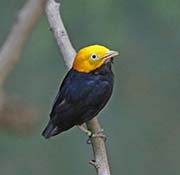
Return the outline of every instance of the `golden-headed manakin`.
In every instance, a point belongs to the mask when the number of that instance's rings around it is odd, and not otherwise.
[[[69,129],[76,125],[81,125],[96,116],[102,109],[106,104],[111,96],[113,88],[113,74],[111,69],[112,59],[113,57],[118,55],[118,52],[109,49],[103,46],[99,45],[93,45],[80,49],[75,58],[72,67],[67,74],[64,79],[61,85],[50,114],[50,119],[48,124],[42,134],[45,138],[49,138]]]

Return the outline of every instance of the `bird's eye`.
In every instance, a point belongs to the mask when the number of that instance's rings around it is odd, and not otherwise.
[[[90,58],[93,60],[95,60],[99,59],[98,55],[96,54],[91,54]]]

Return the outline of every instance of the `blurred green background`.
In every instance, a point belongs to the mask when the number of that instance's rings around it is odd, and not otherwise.
[[[105,130],[108,137],[107,145],[108,153],[112,171],[112,174],[133,175],[180,175],[180,115],[180,52],[179,48],[180,44],[180,1],[176,0],[146,0],[148,1],[138,0],[134,1],[130,0],[94,0],[88,1],[84,0],[68,1],[62,0],[62,4],[61,8],[64,21],[72,42],[76,49],[80,48],[87,45],[96,43],[104,45],[121,52],[120,56],[114,61],[115,83],[115,88],[110,102],[100,115],[99,119]],[[65,133],[47,141],[43,139],[40,135],[48,120],[48,115],[59,85],[67,71],[58,48],[52,34],[48,29],[47,17],[43,17],[35,28],[19,62],[8,78],[6,85],[6,91],[10,94],[17,94],[27,102],[34,105],[40,112],[40,122],[37,128],[29,135],[17,134],[2,130],[0,133],[0,175],[30,175],[34,174],[53,175],[66,174],[81,175],[85,175],[95,174],[94,170],[87,162],[93,158],[91,147],[85,144],[86,138],[79,130],[75,128]],[[24,0],[1,0],[0,5],[0,41],[1,47],[11,28],[18,11],[26,1]]]

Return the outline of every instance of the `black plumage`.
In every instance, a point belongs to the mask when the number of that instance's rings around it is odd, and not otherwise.
[[[78,71],[71,69],[67,74],[63,81],[56,98],[50,115],[50,119],[48,124],[42,134],[46,138],[51,137],[71,128],[76,125],[80,125],[96,116],[105,105],[108,101],[111,96],[113,87],[113,74],[111,68],[111,62],[107,62],[109,63],[104,64],[99,68],[89,73],[78,72]]]

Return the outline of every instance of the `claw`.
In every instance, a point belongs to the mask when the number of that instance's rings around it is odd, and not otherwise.
[[[105,142],[107,139],[106,135],[103,133],[105,131],[102,129],[100,130],[95,133],[94,133],[88,138],[87,143],[87,144],[91,144],[91,138],[93,138],[100,137],[104,139]]]

